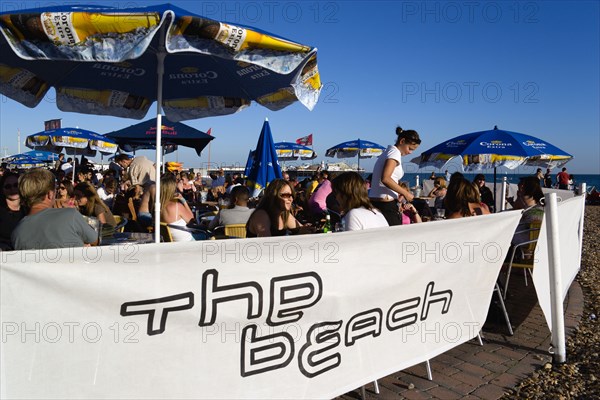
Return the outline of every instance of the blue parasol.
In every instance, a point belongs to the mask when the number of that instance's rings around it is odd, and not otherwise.
[[[309,147],[295,143],[291,142],[279,142],[274,144],[279,161],[287,161],[306,160],[310,160],[314,159],[318,156],[315,151]]]
[[[466,134],[448,140],[433,147],[411,161],[419,164],[420,167],[432,166],[440,168],[455,157],[463,157],[463,170],[468,171],[473,171],[503,166],[509,169],[514,169],[521,165],[536,166],[543,166],[549,168],[560,167],[572,159],[571,155],[549,143],[536,137],[520,133],[502,130],[494,126],[494,129]]]
[[[373,142],[359,139],[355,140],[344,142],[330,148],[326,152],[326,156],[328,157],[347,158],[358,157],[358,167],[360,170],[360,159],[365,159],[380,156],[385,148],[385,147]]]
[[[56,153],[48,151],[39,151],[33,150],[22,153],[10,156],[4,159],[7,161],[14,161],[23,159],[28,158],[32,158],[44,162],[53,162],[58,159],[58,155]]]
[[[231,114],[249,106],[252,100],[272,110],[279,110],[299,100],[310,110],[316,105],[321,87],[316,48],[299,44],[253,28],[221,22],[200,16],[169,4],[144,7],[126,8],[99,6],[60,6],[11,11],[0,13],[0,93],[29,107],[36,107],[51,87],[56,88],[56,102],[59,110],[143,119],[153,102],[157,101],[156,165],[161,166],[161,120],[163,112],[173,121]],[[155,209],[160,209],[160,197],[156,196]],[[155,232],[159,232],[160,224],[156,217]],[[160,192],[159,179],[155,191]]]
[[[162,138],[161,142],[163,146],[176,146],[180,145],[186,147],[194,148],[199,157],[201,152],[214,137],[185,124],[171,121],[166,118],[162,118],[161,134]],[[149,120],[130,126],[126,128],[105,134],[105,136],[115,141],[123,150],[128,152],[140,149],[147,149],[156,147],[156,118]]]
[[[477,171],[490,168],[494,168],[494,200],[496,200],[496,187],[497,167],[503,166],[509,169],[514,169],[522,165],[551,168],[560,167],[571,160],[573,156],[545,141],[533,136],[499,129],[495,126],[493,130],[475,132],[455,137],[437,145],[410,161],[422,167],[432,166],[441,169],[448,162],[456,157],[461,157],[463,170],[468,171]]]
[[[94,132],[77,128],[58,128],[60,129],[49,130],[30,135],[26,138],[26,146],[35,150],[42,150],[56,153],[60,153],[64,148],[67,154],[74,155],[95,156],[97,150],[104,154],[114,154],[118,149],[117,144],[111,139]]]
[[[282,178],[282,175],[277,156],[268,120],[269,119],[265,119],[259,138],[256,149],[251,155],[251,160],[248,162],[250,166],[247,183],[251,190],[252,197],[257,197],[260,193],[267,185],[271,181],[278,178]]]

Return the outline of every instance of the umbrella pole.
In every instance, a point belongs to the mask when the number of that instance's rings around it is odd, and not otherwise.
[[[155,202],[154,225],[154,233],[155,243],[160,243],[160,212],[161,208],[160,203],[160,178],[159,173],[161,166],[161,152],[162,148],[161,143],[162,113],[163,82],[164,68],[164,61],[166,54],[165,44],[164,41],[165,39],[164,24],[159,34],[160,38],[159,49],[157,53],[157,110],[156,145],[156,162],[155,169],[156,173],[155,186]]]
[[[497,167],[494,167],[494,204],[494,212],[496,212],[496,210],[500,207],[497,207],[496,200],[497,195],[496,193],[496,189],[497,171]]]

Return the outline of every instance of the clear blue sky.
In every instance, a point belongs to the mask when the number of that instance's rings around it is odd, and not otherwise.
[[[324,157],[325,150],[340,142],[361,137],[385,145],[393,143],[395,125],[419,131],[423,141],[417,154],[449,138],[465,133],[498,127],[539,137],[574,155],[567,167],[573,173],[600,173],[600,27],[600,2],[595,1],[497,1],[493,2],[397,1],[307,1],[231,2],[171,1],[176,5],[207,17],[253,26],[319,48],[318,63],[324,85],[319,103],[311,113],[298,103],[276,113],[255,105],[235,115],[184,122],[206,132],[210,127],[216,138],[211,145],[211,162],[244,165],[249,149],[255,147],[264,117],[269,118],[275,141],[291,141],[313,132],[318,161],[338,161]],[[75,126],[104,133],[131,125],[137,120],[59,112],[50,98],[32,110],[2,96],[0,100],[0,154],[17,152],[17,129],[23,140],[26,135],[43,130],[43,120],[61,118],[64,126]],[[197,167],[208,161],[208,149],[198,158],[193,150],[181,148],[178,152],[167,156],[167,160],[182,160],[186,167]],[[1,11],[42,5],[46,2],[4,1],[0,3]],[[83,2],[85,4],[104,4],[123,7],[161,2]],[[365,160],[360,164],[369,170],[375,161]],[[141,152],[152,158],[153,152]],[[156,111],[152,106],[148,118]]]

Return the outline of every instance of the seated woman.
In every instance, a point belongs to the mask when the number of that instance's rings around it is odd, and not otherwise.
[[[444,209],[443,200],[446,195],[447,191],[447,183],[444,177],[436,177],[434,180],[434,187],[429,194],[429,197],[435,197],[434,204],[434,209]]]
[[[451,179],[444,202],[446,213],[446,217],[450,219],[466,217],[478,215],[490,214],[490,212],[486,205],[480,201],[480,194],[476,185],[462,177],[455,179]]]
[[[186,201],[193,204],[195,201],[195,197],[197,189],[193,182],[189,178],[189,174],[186,172],[180,172],[180,179],[177,183],[177,189]]]
[[[246,228],[247,232],[247,237],[259,237],[282,236],[299,233],[307,233],[311,231],[311,227],[305,226],[298,222],[292,213],[292,205],[294,197],[294,191],[292,186],[289,182],[282,179],[275,179],[269,183],[265,191],[256,208],[248,220]]]
[[[173,241],[177,242],[188,241],[193,241],[197,239],[206,239],[203,233],[196,238],[192,232],[182,229],[177,229],[177,227],[186,228],[188,224],[195,223],[195,218],[186,201],[177,191],[177,182],[175,177],[172,173],[168,173],[161,177],[160,194],[161,209],[160,214],[160,221],[174,227],[170,231]]]
[[[361,176],[356,172],[344,172],[332,181],[332,190],[340,206],[341,211],[344,213],[343,222],[344,230],[347,231],[369,229],[389,226],[387,220],[379,210],[374,207],[369,199],[365,183]]]
[[[57,190],[56,198],[55,199],[54,208],[76,208],[77,206],[74,195],[74,190],[73,185],[69,179],[63,179],[59,184]]]
[[[106,204],[101,200],[92,184],[88,182],[81,182],[74,187],[74,195],[81,214],[90,217],[94,217],[98,219],[103,226],[113,228],[117,225],[117,223],[112,213]]]
[[[530,232],[526,231],[534,223],[541,223],[544,215],[544,209],[541,201],[544,196],[538,179],[534,176],[530,176],[521,178],[518,187],[518,197],[521,198],[525,205],[525,208],[522,214],[521,219],[517,227],[516,232],[525,231],[520,233],[515,234],[512,240],[512,244],[515,245],[530,240]]]
[[[416,208],[413,203],[409,203],[402,194],[399,194],[398,199],[399,203],[399,207],[401,214],[402,220],[402,224],[407,225],[413,223],[419,223],[423,222],[421,216]],[[399,182],[399,186],[406,190],[410,191],[408,184],[405,182]],[[431,217],[428,214],[427,217]]]

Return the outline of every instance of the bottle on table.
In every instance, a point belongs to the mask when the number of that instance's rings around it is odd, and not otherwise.
[[[331,221],[331,217],[329,213],[328,212],[325,216],[325,222],[323,226],[323,233],[331,233],[332,231]]]

